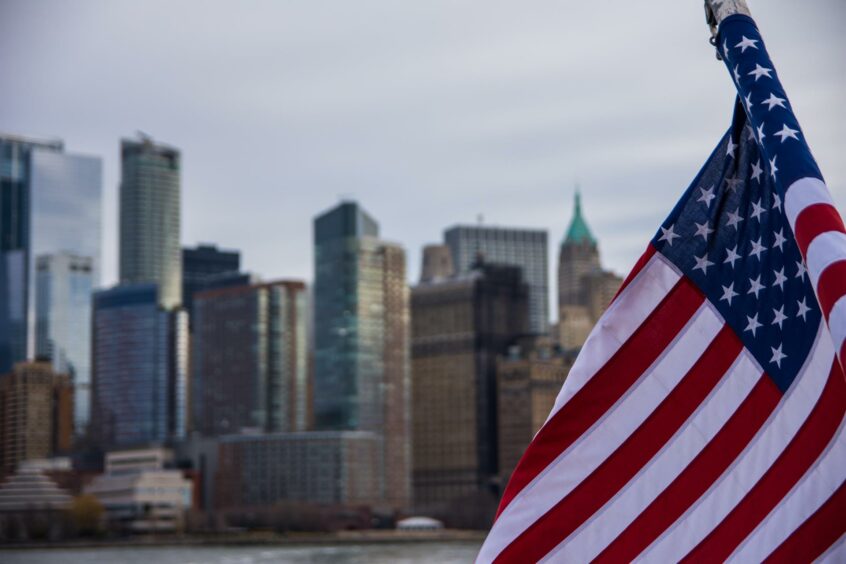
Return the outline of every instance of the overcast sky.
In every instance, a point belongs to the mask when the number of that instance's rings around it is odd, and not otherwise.
[[[481,214],[485,223],[548,229],[552,268],[557,260],[557,246],[570,219],[575,181],[582,186],[585,215],[600,243],[604,264],[621,273],[627,272],[730,123],[734,94],[732,81],[708,44],[701,0],[602,1],[314,0],[294,2],[0,0],[0,132],[63,138],[68,151],[102,155],[104,166],[104,270],[107,284],[116,280],[118,139],[140,130],[183,151],[182,244],[209,242],[242,250],[244,267],[266,278],[312,278],[311,219],[344,196],[356,198],[380,223],[383,237],[406,246],[411,280],[417,279],[421,245],[441,240],[443,228],[459,223],[475,223]],[[846,4],[843,0],[749,1],[804,131],[839,206],[846,204]]]

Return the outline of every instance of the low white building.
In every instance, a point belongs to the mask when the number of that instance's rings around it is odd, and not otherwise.
[[[105,473],[97,477],[85,488],[85,492],[94,496],[103,504],[109,521],[113,526],[135,532],[171,532],[181,529],[185,510],[191,506],[192,494],[192,482],[184,477],[180,470],[164,468],[173,459],[169,450],[160,448],[113,452],[106,455]]]

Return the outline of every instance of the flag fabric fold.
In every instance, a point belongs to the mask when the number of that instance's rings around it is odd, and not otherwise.
[[[731,127],[662,226],[586,342],[547,419],[515,469],[502,498],[497,518],[478,556],[478,562],[583,561],[618,562],[809,561],[819,558],[845,560],[846,438],[846,383],[840,361],[846,349],[846,232],[752,18],[734,14],[719,24],[718,47],[739,92]]]

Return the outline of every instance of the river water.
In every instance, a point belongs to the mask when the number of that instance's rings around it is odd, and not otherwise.
[[[75,564],[79,563],[102,564],[259,564],[279,562],[286,562],[359,564],[416,563],[430,562],[447,564],[472,562],[480,547],[480,543],[461,541],[449,542],[395,543],[327,545],[305,545],[278,547],[258,546],[113,547],[56,549],[0,550],[0,564]]]

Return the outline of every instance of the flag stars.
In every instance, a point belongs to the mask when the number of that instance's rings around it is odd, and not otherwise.
[[[715,198],[714,191],[715,187],[713,185],[707,189],[700,187],[701,195],[697,201],[706,203],[706,207],[710,207],[711,201]]]
[[[774,314],[774,318],[771,324],[774,325],[778,325],[780,329],[783,327],[783,323],[787,318],[784,312],[784,306],[777,309],[773,309]]]
[[[727,39],[725,41],[724,39],[723,50],[723,55],[727,60],[729,57],[729,47]]]
[[[672,225],[668,228],[661,227],[662,234],[658,241],[667,241],[668,245],[672,246],[674,238],[680,238],[680,236],[674,232],[674,225]]]
[[[756,83],[761,76],[766,76],[768,79],[773,77],[769,74],[773,70],[761,66],[761,65],[756,63],[756,68],[752,71],[747,74],[755,76]]]
[[[727,157],[731,157],[734,158],[737,145],[736,145],[731,137],[729,137],[726,154]]]
[[[709,235],[714,232],[714,229],[710,228],[707,221],[701,224],[696,223],[696,232],[694,236],[702,236],[703,240],[707,241]]]
[[[807,321],[806,317],[807,313],[811,311],[811,308],[807,306],[805,297],[797,302],[798,310],[796,317],[802,317],[803,321]]]
[[[783,228],[776,232],[775,233],[775,240],[772,246],[777,248],[783,252],[783,246],[787,239],[783,235]],[[783,268],[782,271],[783,273]]]
[[[757,300],[759,292],[765,288],[760,282],[760,275],[755,279],[750,279],[750,288],[747,294],[754,294]]]
[[[727,256],[723,264],[730,263],[733,269],[735,265],[735,262],[741,258],[739,254],[736,252],[737,246],[736,244],[733,248],[727,250]]]
[[[753,168],[751,178],[759,182],[760,182],[760,177],[763,172],[763,168],[761,167],[761,163],[760,158],[754,165],[753,163]]]
[[[745,53],[746,49],[749,48],[758,49],[756,45],[759,41],[759,40],[750,39],[745,36],[742,36],[742,40],[734,47],[741,49],[741,53]]]
[[[741,76],[739,72],[739,65],[736,65],[733,71],[735,82],[739,83],[741,79]]]
[[[751,92],[744,97],[744,101],[748,112],[751,112],[752,101],[751,100]]]
[[[780,367],[781,361],[787,357],[782,351],[782,346],[781,344],[777,347],[770,347],[772,351],[772,357],[770,362],[776,364],[779,369]]]
[[[775,133],[775,136],[780,137],[782,144],[788,138],[790,138],[798,140],[798,135],[797,137],[798,130],[793,129],[784,124],[782,130]]]
[[[802,261],[798,261],[796,262],[797,266],[797,272],[795,276],[797,278],[804,279],[804,277],[807,273],[807,269],[803,262]]]
[[[771,174],[772,179],[775,180],[776,178],[776,174],[778,171],[778,169],[776,165],[776,161],[777,155],[774,155],[772,159],[769,161]]]
[[[757,313],[753,316],[747,316],[748,324],[744,331],[750,331],[755,338],[757,329],[763,325],[758,322],[758,315]]]
[[[780,197],[779,194],[775,193],[774,196],[774,200],[773,204],[772,209],[776,209],[780,211],[782,207],[782,202]]]
[[[743,186],[743,180],[735,175],[735,176],[725,179],[728,190],[735,192]]]
[[[736,230],[738,225],[742,220],[743,222],[743,217],[739,215],[739,209],[734,212],[730,212],[727,214],[729,219],[728,218],[727,225],[729,227],[735,227]]]
[[[773,286],[778,286],[783,292],[784,288],[784,284],[787,280],[787,278],[784,274],[784,266],[778,271],[774,270],[775,278],[774,283],[773,281]]]
[[[696,264],[692,270],[700,270],[707,275],[707,268],[715,264],[707,259],[707,253],[700,257],[694,257]]]
[[[760,255],[766,250],[765,246],[761,244],[761,237],[759,237],[756,242],[755,240],[751,241],[752,247],[750,251],[748,256],[754,256],[760,260]]]
[[[763,100],[760,104],[766,104],[768,107],[768,111],[770,111],[776,106],[783,108],[787,107],[783,104],[787,101],[783,98],[779,98],[772,92],[767,100]]]
[[[728,286],[722,286],[723,291],[723,295],[720,299],[720,301],[726,300],[730,307],[732,300],[739,294],[734,291],[734,283],[732,283]]]
[[[761,201],[759,198],[758,202],[753,202],[753,211],[750,218],[757,219],[760,223],[760,217],[765,211],[764,207],[761,205]]]
[[[757,134],[759,143],[763,144],[763,140],[766,136],[763,129],[764,129],[764,123],[761,123],[757,128]]]

